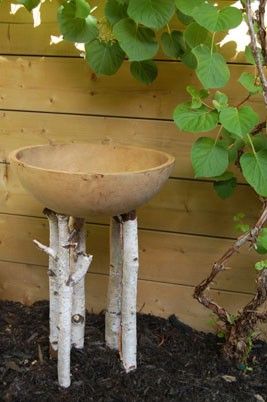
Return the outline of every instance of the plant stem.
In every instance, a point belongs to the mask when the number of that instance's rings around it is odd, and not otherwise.
[[[259,51],[257,45],[257,39],[254,27],[253,13],[251,4],[251,0],[247,0],[246,5],[246,10],[248,21],[249,32],[251,40],[251,49],[254,57],[258,72],[261,82],[263,89],[263,95],[265,103],[266,106],[267,104],[267,80],[263,70],[263,67]]]
[[[247,137],[249,141],[251,147],[254,155],[255,155],[256,158],[257,156],[256,151],[254,145],[250,136],[250,134],[247,134]]]
[[[221,132],[223,128],[223,126],[222,124],[219,128],[217,135],[216,134],[215,144],[215,146],[218,141],[221,133]]]
[[[214,32],[212,35],[211,50],[211,56],[213,53],[213,49],[215,37],[216,33]]]

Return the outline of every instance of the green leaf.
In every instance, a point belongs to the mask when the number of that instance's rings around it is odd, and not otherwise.
[[[152,60],[145,60],[147,61],[143,61],[137,62],[138,61],[131,62],[130,69],[131,73],[133,77],[142,82],[146,84],[149,84],[153,82],[156,78],[158,73],[156,63]]]
[[[165,32],[164,31],[161,37],[161,43],[163,51],[167,56],[171,58],[175,58],[175,59],[180,57],[184,54],[185,48],[182,32],[178,31],[172,31],[171,33]]]
[[[87,43],[85,47],[86,53],[86,59],[90,66],[96,73],[101,74],[110,75],[115,74],[120,67],[124,59],[125,54],[121,49],[117,42],[104,42],[97,39],[93,41],[88,43]]]
[[[195,133],[196,132],[202,132],[209,131],[213,129],[217,126],[218,120],[218,113],[215,111],[210,109],[205,106],[201,106],[200,108],[196,109],[191,109],[191,104],[188,102],[178,105],[176,108],[173,115],[175,124],[177,125],[179,129],[189,132]]]
[[[236,135],[236,137],[243,139],[245,135],[249,133],[255,126],[259,121],[259,117],[250,106],[242,106],[241,108],[231,107],[226,108],[221,111],[220,116],[220,121],[224,128],[230,132]]]
[[[266,254],[267,252],[267,228],[263,228],[260,232],[259,237],[258,235],[257,241],[255,246],[255,250],[260,254]]]
[[[233,144],[229,147],[228,146],[229,162],[231,163],[235,162],[237,160],[238,156],[238,151],[243,148],[244,148],[245,144],[246,143],[242,140],[239,139],[235,140]]]
[[[127,4],[125,4],[121,3],[116,0],[107,0],[105,7],[105,15],[108,21],[111,25],[113,25],[119,21],[124,18],[127,18]]]
[[[259,92],[262,92],[262,86],[256,83],[255,82],[255,77],[252,73],[244,72],[243,72],[239,78],[238,81],[246,90],[252,94],[255,94]]]
[[[220,198],[225,199],[231,196],[234,192],[237,185],[237,181],[234,177],[227,180],[215,182],[213,186],[215,191]]]
[[[208,47],[204,45],[200,45],[195,47],[192,51],[195,56],[197,60],[197,66],[196,73],[203,86],[206,88],[217,88],[225,86],[228,81],[230,77],[229,69],[223,56],[218,53],[212,53]]]
[[[186,15],[179,10],[177,8],[176,13],[176,14],[179,20],[185,25],[187,25],[191,23],[192,21],[193,23],[193,18],[187,15]]]
[[[220,9],[212,4],[205,3],[199,7],[194,9],[192,14],[193,18],[197,21],[197,23],[205,28],[211,32],[216,32],[225,31],[237,27],[242,21],[242,14],[240,10],[234,7],[227,7]]]
[[[220,145],[216,143],[214,139],[207,137],[200,137],[194,144],[192,148],[191,155],[192,163],[195,174],[195,177],[209,177],[218,176],[224,173],[227,168],[229,162],[228,159],[228,154],[225,148]]]
[[[182,63],[186,65],[188,67],[195,70],[197,67],[197,60],[196,58],[190,49],[185,52],[185,53],[181,58]]]
[[[214,98],[212,102],[214,106],[219,112],[228,107],[228,96],[223,93],[219,91],[216,91]]]
[[[192,109],[196,109],[201,107],[202,103],[202,99],[204,99],[208,97],[209,96],[209,92],[204,89],[198,90],[193,86],[190,85],[186,87],[187,92],[191,95],[192,99],[191,106]]]
[[[175,8],[173,0],[130,0],[128,8],[128,15],[138,24],[142,24],[147,27],[154,29],[159,29],[166,25],[169,21],[175,12]]]
[[[98,35],[97,22],[95,18],[89,14],[90,12],[90,7],[88,3],[84,0],[71,0],[69,1],[65,1],[62,6],[59,7],[58,14],[58,19],[60,31],[64,38],[72,42],[85,43],[95,39]]]
[[[260,271],[267,268],[267,260],[263,260],[256,262],[255,267],[256,270],[259,271]]]
[[[214,181],[219,182],[226,181],[231,179],[235,177],[234,176],[233,173],[229,171],[225,171],[222,175],[213,177],[212,178]]]
[[[199,45],[202,44],[206,45],[210,48],[212,44],[212,38],[210,32],[195,22],[193,22],[189,25],[188,25],[184,32],[184,39],[186,43],[190,48],[194,48]]]
[[[259,151],[263,149],[267,150],[267,138],[266,134],[259,134],[255,136],[253,136],[251,137],[254,147],[256,151]]]
[[[253,153],[246,153],[242,155],[240,159],[240,163],[242,170],[244,176],[247,181],[254,189],[260,196],[267,197],[267,150],[261,150],[255,154]]]
[[[191,16],[196,8],[197,8],[204,3],[205,0],[175,0],[176,8],[177,6],[178,10],[182,12],[183,14]]]
[[[40,4],[41,0],[17,0],[17,4],[21,4],[30,12]]]
[[[150,29],[139,26],[133,21],[128,18],[122,20],[115,24],[113,28],[113,32],[119,43],[121,47],[125,52],[131,61],[139,61],[152,59],[158,51],[158,44],[155,40],[155,36],[154,32]]]

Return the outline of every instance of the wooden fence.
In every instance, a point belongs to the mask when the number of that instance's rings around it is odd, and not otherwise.
[[[158,55],[159,77],[151,86],[144,86],[136,82],[130,75],[128,62],[124,63],[118,74],[112,77],[96,76],[72,45],[65,42],[50,46],[50,34],[57,34],[56,11],[57,1],[42,6],[42,26],[33,29],[31,15],[22,9],[14,16],[10,15],[8,2],[2,2],[0,10],[0,229],[0,298],[30,303],[48,297],[46,268],[48,259],[33,246],[32,240],[36,238],[47,243],[48,235],[47,223],[42,213],[42,206],[24,191],[10,167],[7,158],[10,151],[21,146],[46,143],[79,141],[88,142],[99,142],[108,141],[150,147],[170,152],[176,156],[176,167],[172,176],[160,194],[139,211],[140,245],[140,264],[138,308],[144,312],[164,316],[174,313],[181,319],[199,329],[210,330],[209,313],[192,299],[193,288],[209,271],[212,264],[229,245],[236,235],[232,216],[241,211],[245,213],[249,222],[253,222],[259,211],[260,206],[253,192],[240,180],[235,194],[230,200],[222,201],[214,193],[211,182],[193,179],[189,154],[194,135],[179,132],[172,121],[172,113],[176,104],[186,99],[185,85],[197,82],[193,73],[178,62],[166,60],[162,54]],[[94,261],[87,279],[87,308],[97,312],[104,308],[108,274],[108,219],[100,217],[88,217],[88,251],[94,255]],[[233,311],[250,298],[255,286],[254,254],[245,249],[243,254],[236,257],[230,267],[213,286],[212,293],[217,300]],[[243,71],[250,71],[251,67],[245,64],[242,53],[236,57],[234,46],[232,42],[223,48],[231,65],[231,80],[226,90],[231,102],[238,103],[244,96],[244,91],[236,81]],[[261,115],[265,111],[258,97],[252,101]]]

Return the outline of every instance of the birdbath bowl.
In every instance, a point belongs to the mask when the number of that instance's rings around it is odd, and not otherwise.
[[[128,372],[136,368],[136,304],[138,268],[138,244],[137,221],[135,209],[144,204],[158,192],[169,176],[174,164],[174,157],[161,151],[137,147],[108,144],[81,144],[76,143],[60,145],[42,145],[22,148],[11,153],[10,160],[15,169],[24,188],[46,207],[44,211],[48,218],[50,231],[50,245],[46,246],[34,239],[34,243],[49,256],[50,338],[51,355],[58,355],[58,379],[61,386],[67,388],[70,384],[70,358],[71,346],[81,350],[84,345],[85,311],[85,295],[84,278],[93,257],[86,253],[86,239],[84,218],[90,214],[103,214],[111,216],[110,235],[110,269],[105,326],[105,338],[107,346],[119,351],[124,369]]]
[[[30,192],[35,198],[48,208],[59,213],[71,216],[85,217],[91,214],[102,214],[113,216],[131,211],[144,204],[158,192],[169,176],[174,163],[174,158],[166,153],[150,149],[128,146],[92,144],[66,144],[62,145],[44,145],[27,147],[14,151],[10,157],[12,163],[16,166],[19,178],[24,188]]]

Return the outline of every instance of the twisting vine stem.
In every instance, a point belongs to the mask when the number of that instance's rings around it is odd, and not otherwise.
[[[246,10],[248,21],[249,32],[251,40],[251,48],[255,61],[258,72],[263,89],[263,95],[265,104],[267,107],[267,80],[263,69],[263,65],[261,59],[260,51],[257,46],[257,37],[255,32],[254,25],[253,11],[251,5],[251,0],[247,0],[246,5]],[[261,0],[260,5],[261,9],[259,9],[260,27],[260,40],[264,41],[262,49],[264,49],[265,54],[266,44],[265,38],[266,34],[264,23],[264,20],[266,0]]]
[[[267,321],[267,311],[259,312],[258,309],[267,299],[267,268],[263,269],[259,274],[256,282],[257,284],[255,295],[243,309],[238,312],[237,316],[233,322],[230,318],[230,313],[205,294],[218,274],[222,272],[226,269],[226,265],[230,258],[237,254],[242,247],[247,243],[251,247],[255,247],[260,231],[267,221],[267,199],[262,199],[263,209],[259,218],[253,227],[247,232],[239,237],[227,251],[213,265],[210,275],[195,288],[194,297],[204,306],[212,311],[219,319],[223,323],[225,330],[226,342],[224,348],[224,353],[226,357],[240,361],[246,356],[249,345],[249,340],[258,321]],[[267,81],[264,70],[264,64],[267,64],[267,55],[266,32],[264,21],[267,0],[260,0],[258,12],[256,14],[256,20],[259,26],[259,38],[262,54],[257,46],[257,38],[254,27],[255,18],[251,5],[251,0],[247,0],[246,5],[246,10],[248,21],[249,32],[251,40],[251,48],[255,61],[257,70],[263,89],[263,96],[266,108],[267,106]],[[254,135],[266,126],[266,122],[262,122],[255,127],[251,134]],[[254,154],[256,154],[250,135],[247,135],[253,150]]]

